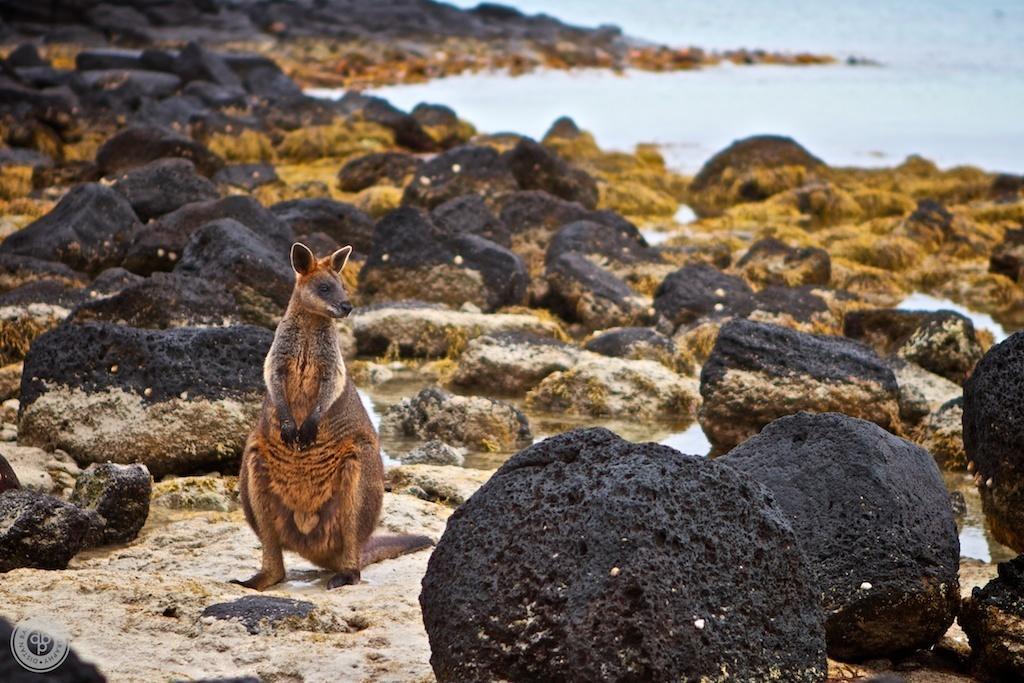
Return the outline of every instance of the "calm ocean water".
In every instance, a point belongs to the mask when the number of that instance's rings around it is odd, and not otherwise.
[[[972,164],[991,170],[1024,173],[1024,3],[1019,0],[923,0],[839,2],[835,0],[756,1],[752,0],[613,0],[510,0],[525,12],[546,12],[570,22],[588,25],[616,23],[632,36],[670,44],[720,48],[757,47],[788,51],[812,51],[877,60],[882,66],[770,67],[721,67],[667,74],[632,72],[622,76],[595,71],[537,73],[515,78],[500,74],[468,75],[417,85],[382,88],[375,91],[405,108],[422,101],[446,103],[486,132],[515,131],[539,137],[557,116],[569,114],[608,148],[629,149],[638,142],[660,142],[673,166],[692,173],[712,154],[739,137],[766,132],[788,134],[834,165],[889,165],[917,152],[943,165]],[[455,5],[470,6],[476,3],[456,0]]]

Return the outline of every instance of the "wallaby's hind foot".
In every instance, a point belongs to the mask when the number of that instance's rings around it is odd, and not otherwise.
[[[262,591],[281,582],[284,578],[283,574],[279,576],[271,576],[261,571],[246,580],[233,579],[228,582],[258,591]]]
[[[337,573],[328,581],[327,586],[328,590],[339,588],[348,585],[354,585],[359,583],[361,579],[361,574],[359,569],[352,569],[350,570],[344,570]]]

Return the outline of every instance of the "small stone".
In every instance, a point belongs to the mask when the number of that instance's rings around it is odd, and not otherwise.
[[[453,262],[457,265],[461,265],[465,262],[464,261],[463,257],[460,255],[455,255],[453,259]]]
[[[618,567],[612,567],[609,573],[611,577],[615,577],[619,575],[620,573],[620,568]]]
[[[701,618],[699,618],[694,621],[694,625],[696,629],[702,630],[705,626],[705,620]]]
[[[862,590],[869,590],[872,588],[872,584],[869,582],[863,582],[860,586],[861,591]]]

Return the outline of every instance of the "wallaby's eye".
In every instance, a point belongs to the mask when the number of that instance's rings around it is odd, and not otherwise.
[[[318,288],[319,293],[324,294],[328,294],[331,289],[330,285],[326,283],[321,283]]]

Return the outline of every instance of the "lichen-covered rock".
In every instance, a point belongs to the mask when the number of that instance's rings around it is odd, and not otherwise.
[[[457,369],[451,379],[452,384],[461,388],[482,390],[490,394],[509,395],[521,395],[530,390],[551,373],[572,368],[580,354],[576,347],[552,338],[520,333],[500,333],[475,338],[468,343],[464,352],[459,356]]]
[[[974,588],[970,597],[964,600],[959,618],[959,623],[968,637],[971,648],[972,660],[977,670],[986,680],[1007,681],[1024,679],[1024,555],[998,565],[998,576],[982,588]]]
[[[262,365],[273,335],[265,328],[243,326],[227,328],[186,328],[162,331],[138,329],[104,323],[61,326],[37,339],[26,358],[22,384],[19,438],[23,444],[65,450],[81,464],[95,462],[144,463],[155,477],[170,473],[188,473],[200,468],[235,462],[261,406],[263,391]]]
[[[529,443],[532,439],[528,420],[523,413],[508,403],[484,397],[452,395],[438,388],[426,388],[414,397],[405,399],[389,408],[381,417],[380,435],[398,438],[438,439],[453,445],[466,447],[478,451],[509,451]]]
[[[655,292],[654,308],[674,326],[686,325],[704,317],[747,316],[755,307],[752,289],[740,278],[722,272],[710,264],[697,263],[685,266],[667,276]]]
[[[531,408],[548,412],[597,417],[609,416],[628,419],[672,419],[682,422],[694,419],[700,403],[699,386],[695,379],[679,376],[657,361],[611,358],[585,352],[570,369],[553,373],[544,378],[526,397]]]
[[[603,355],[634,360],[651,360],[659,362],[672,370],[683,371],[689,365],[681,355],[672,339],[651,328],[643,327],[622,327],[611,329],[596,335],[587,341],[584,348],[589,351]]]
[[[995,248],[990,257],[989,272],[1003,275],[1018,283],[1024,279],[1024,228],[1007,230],[1002,242]]]
[[[422,465],[463,466],[465,459],[461,451],[442,441],[436,440],[430,440],[401,457],[403,465]]]
[[[371,217],[353,205],[325,198],[309,198],[286,201],[273,205],[270,209],[276,216],[287,224],[295,235],[306,235],[321,232],[329,236],[338,246],[353,245],[355,255],[364,256],[371,248],[374,225]]]
[[[0,459],[6,459],[23,487],[64,498],[73,490],[80,470],[72,458],[62,451],[51,453],[38,448],[10,443],[0,443]]]
[[[29,489],[15,489],[0,493],[0,519],[3,523],[0,527],[0,573],[23,567],[53,570],[65,569],[69,562],[83,547],[92,523],[89,515],[79,508],[52,496]]]
[[[844,319],[844,335],[868,343],[882,355],[896,355],[959,384],[964,383],[983,353],[970,318],[952,311],[907,311],[892,309],[872,309],[848,312]]]
[[[765,238],[753,243],[737,264],[737,268],[748,282],[761,287],[771,285],[791,287],[805,285],[828,285],[831,279],[831,258],[826,250],[818,248],[792,248],[776,238]]]
[[[715,215],[734,203],[760,201],[776,193],[803,185],[809,178],[809,172],[825,165],[791,138],[771,135],[759,135],[736,141],[706,162],[691,182],[688,203],[700,216]]]
[[[576,430],[542,441],[510,458],[449,520],[447,529],[429,561],[419,601],[431,647],[431,664],[438,681],[543,680],[718,680],[726,672],[735,681],[821,681],[826,676],[823,624],[814,576],[782,512],[758,484],[729,467],[654,444],[632,444],[603,429]]]
[[[102,529],[97,537],[90,539],[90,545],[123,544],[135,539],[148,518],[153,481],[148,469],[142,464],[123,465],[114,463],[94,463],[85,469],[78,478],[69,501],[83,509],[94,511],[102,518]]]
[[[469,302],[488,312],[507,305],[520,305],[525,303],[528,275],[520,257],[498,244],[474,234],[442,235],[424,212],[408,206],[391,212],[377,223],[373,235],[373,246],[366,263],[359,273],[359,294],[371,302],[390,301],[417,298],[458,306]]]
[[[752,436],[773,419],[801,411],[820,412],[839,411],[874,422],[887,429],[899,427],[898,385],[891,369],[868,347],[847,339],[804,333],[774,325],[734,319],[721,327],[709,359],[702,368],[700,389],[703,400],[700,416],[701,425],[717,452],[723,452]]]
[[[403,188],[422,166],[424,162],[419,158],[410,154],[399,152],[380,152],[360,156],[346,163],[339,171],[338,180],[340,189],[346,192],[358,192],[372,186],[387,185]]]
[[[973,466],[988,527],[997,540],[1019,552],[1024,552],[1024,418],[1020,413],[1024,400],[1024,333],[1017,333],[987,351],[964,386],[963,407],[963,440],[969,464]]]
[[[56,260],[78,271],[95,274],[106,268],[120,265],[126,253],[132,236],[141,226],[129,202],[119,193],[103,184],[87,183],[75,187],[64,196],[52,211],[0,242],[0,253],[24,256],[45,260]]]
[[[800,543],[816,573],[826,619],[827,651],[832,658],[855,660],[886,657],[931,646],[944,634],[956,615],[959,601],[959,540],[947,490],[933,460],[927,452],[869,422],[836,413],[818,414],[801,413],[778,419],[721,459],[766,486],[789,518]]]
[[[571,251],[549,258],[545,267],[545,276],[549,289],[545,303],[566,320],[579,323],[588,330],[606,329],[610,327],[640,325],[653,322],[656,313],[648,300],[638,294],[622,280],[610,272],[596,265],[579,252]]]
[[[420,168],[405,190],[403,202],[431,209],[453,198],[468,194],[478,194],[490,200],[502,194],[520,189],[506,157],[491,147],[464,145],[447,151],[435,157]]]
[[[218,190],[210,180],[196,173],[194,164],[186,159],[171,158],[157,160],[143,166],[131,169],[116,175],[113,189],[124,196],[142,221],[158,217],[175,210],[186,204],[218,199]]]
[[[447,465],[407,464],[403,458],[403,465],[387,472],[387,483],[391,492],[416,496],[414,497],[455,507],[465,502],[491,475],[490,471]]]
[[[355,337],[358,353],[362,355],[374,356],[392,352],[405,357],[443,357],[461,352],[469,341],[483,335],[506,333],[525,333],[553,339],[565,338],[565,333],[557,322],[525,312],[484,314],[460,310],[451,310],[439,305],[413,301],[405,301],[357,308],[348,319]]]
[[[886,360],[887,365],[893,370],[899,389],[900,417],[905,426],[918,425],[932,413],[948,402],[962,397],[962,389],[958,384],[926,370],[917,365],[898,358]]]
[[[914,434],[914,441],[926,449],[933,457],[940,468],[950,471],[964,472],[967,462],[963,439],[963,398],[959,397],[949,401],[930,413]]]
[[[223,160],[200,143],[188,137],[164,128],[153,126],[131,126],[122,130],[107,140],[97,151],[96,161],[105,176],[143,165],[160,158],[177,157],[186,159],[192,162],[200,173],[208,177],[216,173],[223,165]]]
[[[228,512],[238,509],[240,505],[238,486],[238,478],[233,476],[213,475],[175,477],[169,476],[154,485],[151,505],[174,510],[207,511]]]

